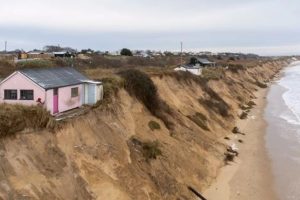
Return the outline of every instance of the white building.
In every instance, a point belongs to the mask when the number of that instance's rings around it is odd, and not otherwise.
[[[200,76],[202,73],[202,67],[199,65],[183,65],[174,69],[176,71],[184,71],[189,72],[195,75]]]

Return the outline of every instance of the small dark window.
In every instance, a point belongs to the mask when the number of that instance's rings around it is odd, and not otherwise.
[[[53,91],[53,95],[56,96],[58,95],[58,89],[54,89]]]
[[[17,100],[17,90],[4,90],[4,99],[7,100]]]
[[[78,97],[79,93],[78,91],[78,87],[74,88],[71,88],[71,97],[73,98],[74,97]]]
[[[20,100],[34,100],[34,91],[32,90],[21,90],[20,93]]]

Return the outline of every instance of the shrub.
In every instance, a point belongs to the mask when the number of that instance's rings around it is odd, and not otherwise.
[[[236,156],[232,153],[226,152],[225,155],[224,160],[225,164],[229,164],[227,163],[230,162],[234,161],[234,158]]]
[[[249,101],[247,105],[251,108],[257,104],[253,101]]]
[[[240,114],[240,119],[246,119],[248,115],[248,113],[246,112],[242,112],[241,116]]]
[[[158,141],[156,140],[157,141],[150,142],[146,142],[142,144],[143,154],[143,155],[146,159],[147,161],[151,159],[155,159],[159,156],[162,155],[162,152],[159,147],[160,146]]]
[[[126,56],[133,56],[132,52],[130,52],[132,51],[126,48],[123,48],[120,53],[121,55]]]
[[[161,129],[160,124],[155,121],[149,121],[148,125],[149,127],[152,131]]]
[[[238,127],[234,127],[232,131],[232,133],[236,134],[240,133],[240,131]]]
[[[204,130],[210,131],[209,130],[209,128],[207,124],[207,120],[206,116],[201,113],[197,112],[196,114],[191,116],[187,116],[187,117],[200,127]]]
[[[44,129],[42,128],[54,129],[56,126],[56,122],[50,114],[50,113],[43,108],[38,106],[31,106],[13,105],[3,104],[1,105],[0,106],[0,137],[4,136],[8,136],[21,131],[27,128],[36,129]]]

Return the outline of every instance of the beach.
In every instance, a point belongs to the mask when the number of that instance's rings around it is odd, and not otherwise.
[[[300,183],[300,137],[300,89],[299,85],[300,77],[300,62],[295,62],[284,70],[282,78],[272,85],[267,97],[267,106],[265,110],[265,118],[268,123],[266,134],[266,147],[272,162],[272,169],[275,179],[275,189],[280,199],[285,200],[298,200],[300,195],[299,187]]]
[[[300,89],[299,85],[300,77],[300,62],[294,62],[283,70],[281,74],[273,81],[267,89],[261,89],[255,93],[256,98],[255,101],[256,105],[249,114],[248,119],[244,120],[237,120],[237,127],[246,135],[231,135],[228,145],[237,144],[239,149],[239,156],[231,163],[222,168],[217,178],[204,193],[207,199],[218,200],[248,200],[253,199],[274,200],[278,199],[287,200],[295,200],[299,199],[300,193],[299,189],[300,181],[300,119]],[[239,143],[238,140],[243,140],[243,143]]]
[[[250,112],[247,119],[237,121],[237,126],[245,135],[237,134],[239,135],[232,134],[228,143],[230,145],[234,143],[239,147],[239,156],[235,158],[234,162],[230,163],[221,169],[219,175],[216,180],[204,193],[205,197],[210,200],[251,200],[255,199],[262,200],[274,200],[278,199],[275,189],[274,178],[272,170],[271,161],[268,155],[265,138],[266,134],[267,124],[264,117],[264,111],[267,103],[266,99],[269,89],[261,89],[254,94],[257,98],[253,101],[257,104]],[[242,139],[243,143],[237,141]]]

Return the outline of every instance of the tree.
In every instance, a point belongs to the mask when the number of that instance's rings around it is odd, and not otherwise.
[[[195,57],[191,57],[190,62],[190,64],[195,65],[196,65],[197,61],[197,58]]]
[[[133,55],[130,49],[124,48],[122,49],[120,54],[123,56],[133,56]]]

